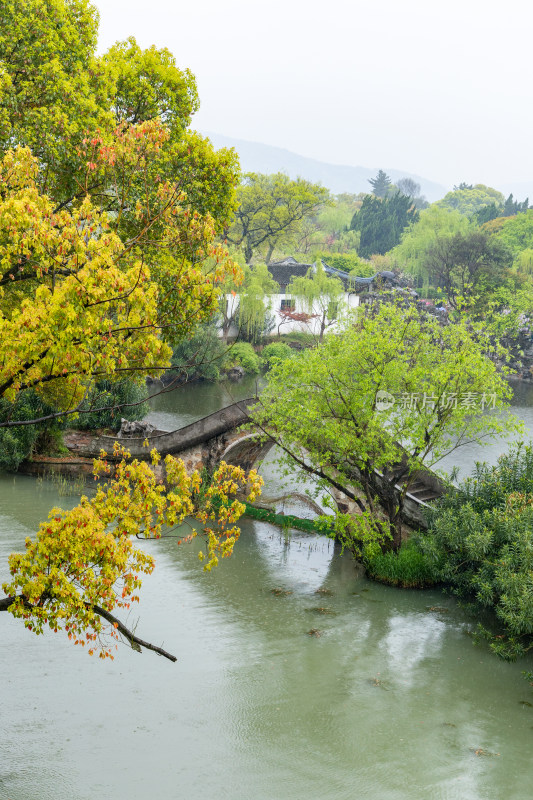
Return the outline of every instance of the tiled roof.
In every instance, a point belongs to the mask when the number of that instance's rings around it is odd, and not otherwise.
[[[329,276],[337,278],[341,280],[346,291],[359,291],[371,288],[372,285],[377,279],[386,284],[393,284],[397,281],[394,273],[387,271],[381,271],[370,277],[361,277],[349,276],[346,272],[330,266],[322,259],[322,264],[325,271]],[[315,264],[297,262],[295,258],[291,256],[282,260],[270,263],[268,266],[269,271],[274,279],[280,286],[283,293],[293,277],[304,277],[310,270],[315,268]]]
[[[290,282],[293,277],[302,277],[306,275],[309,270],[314,265],[310,264],[297,262],[292,256],[281,261],[271,262],[268,266],[269,271],[275,281],[279,284],[282,292]]]

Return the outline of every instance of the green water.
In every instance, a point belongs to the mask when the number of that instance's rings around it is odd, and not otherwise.
[[[7,614],[1,614],[0,800],[135,800],[139,799],[236,800],[451,800],[529,800],[532,796],[533,691],[520,672],[533,667],[533,658],[509,665],[492,656],[484,646],[474,648],[470,634],[476,622],[439,591],[413,592],[394,590],[367,581],[347,554],[342,557],[330,541],[295,532],[289,540],[267,524],[245,521],[235,554],[210,575],[203,575],[194,548],[177,547],[171,539],[145,544],[158,558],[155,573],[144,581],[140,604],[130,619],[140,636],[161,644],[179,657],[175,665],[150,653],[138,654],[122,645],[113,663],[93,659],[59,635],[33,636]],[[53,504],[68,505],[76,499],[58,496],[56,486],[20,476],[0,477],[0,578],[7,578],[6,555],[20,548]],[[448,611],[430,611],[436,605]]]

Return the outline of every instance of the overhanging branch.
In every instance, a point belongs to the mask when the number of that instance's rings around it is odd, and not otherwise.
[[[99,606],[89,603],[85,603],[86,607],[90,609],[107,621],[111,623],[115,628],[131,646],[131,648],[140,652],[142,647],[155,652],[173,662],[177,661],[176,657],[159,647],[139,638],[111,613]],[[0,598],[0,611],[8,611],[11,605],[18,600],[22,600],[26,608],[33,609],[34,605],[31,603],[22,595]]]

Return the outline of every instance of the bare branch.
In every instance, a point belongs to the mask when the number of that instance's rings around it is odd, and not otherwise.
[[[114,626],[118,631],[130,644],[133,649],[141,652],[142,647],[153,651],[173,662],[177,662],[177,658],[163,649],[139,638],[131,631],[118,619],[108,611],[96,605],[85,604],[96,613]]]

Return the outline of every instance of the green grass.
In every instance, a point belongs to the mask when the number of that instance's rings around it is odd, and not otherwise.
[[[287,343],[291,341],[299,344],[303,347],[315,347],[317,343],[317,338],[313,334],[303,331],[295,331],[288,333],[283,333],[283,327],[281,330],[281,341]]]
[[[285,529],[292,528],[311,533],[326,534],[329,532],[321,525],[319,526],[315,520],[302,518],[291,515],[279,514],[272,510],[261,508],[245,503],[246,507],[245,516],[279,526]]]
[[[390,551],[376,554],[364,560],[368,576],[377,581],[390,585],[403,588],[427,588],[438,582],[434,568],[425,554],[421,552],[413,541],[408,541],[396,552]]]

